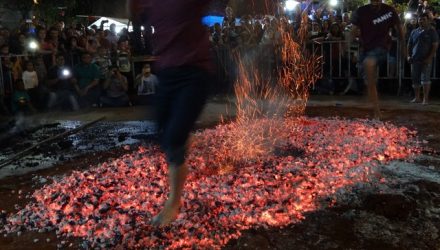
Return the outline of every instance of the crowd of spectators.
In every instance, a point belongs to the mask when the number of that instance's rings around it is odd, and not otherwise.
[[[356,38],[352,37],[351,11],[330,8],[328,5],[315,6],[309,5],[308,9],[301,10],[303,14],[308,15],[307,34],[307,42],[311,50],[322,55],[324,60],[323,71],[323,79],[319,81],[316,87],[318,91],[332,94],[336,92],[344,94],[350,91],[360,93],[363,87],[360,77],[362,69],[358,62],[359,54],[359,45]],[[300,16],[294,13],[288,16],[251,15],[243,16],[239,19],[235,18],[232,10],[227,8],[224,23],[215,23],[211,29],[211,41],[219,58],[220,68],[226,68],[226,74],[231,75],[228,67],[234,67],[230,60],[224,60],[225,54],[231,51],[248,51],[260,47],[260,53],[264,55],[264,63],[272,62],[271,68],[277,68],[276,61],[269,56],[277,53],[267,53],[269,44],[276,50],[276,46],[282,43],[280,32],[280,27],[294,35],[298,33],[298,24],[301,20]],[[412,30],[418,27],[417,18],[421,13],[428,13],[433,26],[439,31],[440,27],[440,18],[428,1],[410,0],[408,4],[407,12],[399,14],[404,27],[407,41]],[[395,78],[397,74],[397,44],[394,44],[388,58],[388,67],[382,67],[381,76],[388,78]],[[410,78],[410,67],[406,62],[405,67],[405,77]],[[437,72],[440,72],[440,63],[437,63]],[[408,83],[405,91],[411,89]]]
[[[0,28],[0,57],[1,61],[0,76],[0,114],[13,114],[21,111],[30,112],[59,109],[74,110],[95,106],[123,106],[132,105],[133,100],[128,97],[132,92],[136,95],[138,89],[142,90],[140,95],[152,94],[153,90],[146,93],[144,84],[157,84],[149,78],[151,76],[138,77],[139,81],[134,81],[131,59],[131,51],[129,33],[125,28],[117,34],[114,23],[104,29],[104,22],[98,27],[86,28],[82,25],[67,26],[61,21],[57,22],[51,26],[47,26],[34,20],[23,22],[19,29],[13,30],[4,27]],[[149,89],[155,88],[148,85]]]
[[[26,111],[62,109],[78,110],[85,107],[98,106],[119,106],[130,105],[134,102],[130,94],[149,95],[154,93],[154,86],[157,82],[148,64],[143,66],[141,74],[133,78],[132,51],[132,34],[125,28],[117,34],[114,24],[105,29],[103,22],[100,27],[95,26],[90,29],[80,24],[74,25],[65,25],[61,20],[50,26],[35,21],[24,21],[18,30],[13,30],[0,27],[0,55],[1,61],[0,78],[0,114],[8,114],[24,110]],[[301,17],[295,14],[274,16],[264,15],[248,15],[236,18],[232,9],[227,7],[223,23],[215,23],[210,29],[210,40],[216,53],[224,79],[232,76],[235,72],[233,59],[224,55],[244,50],[257,49],[264,54],[262,60],[276,68],[276,60],[272,52],[281,42],[280,27],[296,36]],[[308,14],[308,33],[307,42],[325,46],[320,50],[324,59],[324,80],[318,83],[332,93],[339,91],[345,94],[351,87],[351,81],[359,77],[357,60],[358,44],[352,43],[350,13],[332,9],[325,5],[318,8],[307,8],[304,13]],[[439,29],[437,14],[427,1],[411,1],[408,4],[409,11],[413,14],[412,18],[402,18],[407,35],[417,26],[416,17],[418,13],[429,13],[434,26]],[[331,82],[336,74],[345,80],[342,87]],[[36,42],[37,47],[30,48],[31,42]],[[387,74],[395,74],[392,69]],[[391,60],[396,55],[390,55]]]

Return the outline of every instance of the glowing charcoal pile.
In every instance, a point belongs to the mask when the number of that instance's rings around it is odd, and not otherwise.
[[[384,123],[361,120],[352,121],[335,119],[330,120],[301,118],[274,121],[262,119],[255,121],[251,129],[257,136],[253,140],[245,141],[242,126],[234,123],[199,132],[194,136],[189,163],[193,171],[185,187],[185,200],[180,217],[170,227],[162,229],[153,228],[148,224],[152,216],[158,212],[166,198],[167,190],[166,166],[163,156],[155,146],[142,147],[136,152],[82,172],[75,172],[35,191],[32,196],[34,200],[21,210],[10,216],[4,229],[7,234],[21,230],[56,230],[57,234],[64,237],[72,236],[85,238],[84,245],[105,248],[120,246],[124,248],[147,248],[156,247],[175,248],[196,246],[200,248],[220,248],[231,239],[239,237],[242,230],[259,227],[274,226],[282,227],[301,220],[307,212],[335,204],[334,193],[349,192],[351,187],[358,183],[375,183],[380,177],[373,175],[376,166],[392,160],[405,159],[418,152],[413,133],[403,128]],[[258,138],[258,134],[266,131],[268,121],[275,133],[271,134],[276,145],[266,143],[263,137]]]

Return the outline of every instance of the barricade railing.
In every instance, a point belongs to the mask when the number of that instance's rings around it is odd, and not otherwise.
[[[360,53],[358,44],[341,40],[336,41],[324,40],[312,40],[307,44],[307,48],[313,53],[317,54],[323,58],[321,66],[321,71],[323,78],[329,80],[341,80],[358,79],[362,78],[361,66],[359,60]],[[378,72],[378,79],[396,79],[398,82],[398,87],[397,94],[400,94],[403,80],[411,79],[411,74],[410,65],[406,60],[401,57],[398,40],[394,39],[390,52],[388,53],[385,67],[381,66]],[[213,50],[217,64],[217,79],[218,85],[213,88],[231,91],[238,72],[236,61],[231,51],[228,47],[218,47]],[[5,57],[25,59],[35,59],[36,56],[41,56],[41,54],[29,54],[27,55],[16,55],[0,56],[0,94],[4,94],[5,88],[12,89],[12,71],[5,71],[2,63]],[[270,53],[265,49],[260,48],[259,52],[266,54],[258,58],[260,65],[265,71],[274,73],[278,62],[274,55]],[[433,61],[432,80],[436,80],[440,79],[440,64],[437,59],[439,57],[435,57]],[[67,53],[66,63],[72,66],[79,61],[79,57],[73,53]],[[255,50],[255,46],[249,50]],[[136,62],[135,58],[132,63]]]

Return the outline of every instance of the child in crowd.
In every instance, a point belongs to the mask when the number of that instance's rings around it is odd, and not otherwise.
[[[17,79],[15,83],[15,88],[12,97],[11,103],[11,107],[13,114],[34,112],[35,110],[32,104],[30,97],[25,88],[24,83],[22,79]]]
[[[151,68],[149,64],[144,64],[143,68],[142,69],[142,73],[137,75],[134,82],[135,86],[134,86],[137,91],[137,103],[142,104],[146,104],[151,101],[146,98],[146,97],[151,95],[155,93],[155,90],[158,83],[158,79],[155,75],[151,73]]]
[[[38,90],[39,81],[37,73],[35,70],[34,65],[31,61],[26,61],[25,64],[25,69],[22,74],[22,82],[23,80],[25,90],[27,91],[33,103],[38,103],[39,99],[39,95]]]
[[[142,73],[136,76],[135,83],[135,87],[137,90],[137,94],[140,95],[150,95],[155,93],[155,89],[157,84],[158,84],[158,80],[156,76],[155,75],[151,73],[151,68],[149,64],[145,64],[142,69]]]

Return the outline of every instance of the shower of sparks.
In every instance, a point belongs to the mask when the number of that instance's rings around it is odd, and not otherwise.
[[[320,67],[322,63],[322,58],[311,52],[307,47],[307,24],[308,20],[307,15],[303,15],[302,23],[297,32],[292,32],[287,19],[282,18],[278,21],[273,21],[273,25],[274,39],[273,44],[259,48],[262,53],[257,53],[253,50],[244,52],[239,50],[234,54],[238,67],[238,76],[234,86],[236,96],[237,116],[238,122],[250,120],[263,117],[269,118],[273,117],[294,116],[302,114],[304,112],[309,95],[309,90],[321,76],[321,72]],[[264,59],[270,61],[272,57],[273,63],[262,63],[260,57],[268,53],[272,56]]]
[[[148,225],[151,219],[162,207],[167,195],[167,166],[163,156],[156,146],[145,146],[133,153],[81,172],[77,171],[62,178],[54,178],[53,182],[34,192],[31,197],[32,201],[19,211],[9,216],[3,228],[4,234],[25,230],[55,230],[60,237],[82,237],[86,247],[129,249],[138,248],[157,248],[174,249],[179,248],[218,249],[232,239],[238,238],[245,229],[272,226],[283,227],[301,220],[309,212],[337,204],[336,194],[348,192],[357,185],[373,185],[383,179],[375,173],[375,166],[394,160],[408,159],[419,152],[418,145],[414,139],[416,133],[385,123],[362,120],[352,121],[335,119],[327,120],[301,117],[277,120],[276,132],[271,136],[276,136],[277,146],[264,151],[242,145],[238,148],[233,141],[237,134],[243,133],[243,128],[234,124],[223,125],[196,133],[192,141],[188,163],[192,171],[185,186],[184,200],[179,218],[170,227],[159,229]],[[255,120],[252,129],[267,126],[268,119]],[[235,164],[225,165],[227,161]]]

